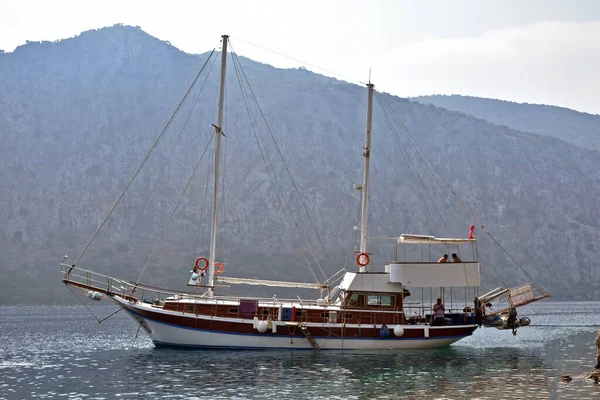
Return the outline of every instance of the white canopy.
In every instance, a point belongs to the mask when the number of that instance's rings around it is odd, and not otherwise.
[[[437,238],[433,236],[425,235],[403,234],[397,239],[397,243],[412,244],[454,244],[474,242],[476,241],[476,239],[460,238]]]

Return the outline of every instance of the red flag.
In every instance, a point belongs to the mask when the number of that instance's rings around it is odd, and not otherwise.
[[[473,225],[471,225],[469,232],[469,239],[473,240],[474,238],[475,240],[474,236],[474,232],[475,226]]]

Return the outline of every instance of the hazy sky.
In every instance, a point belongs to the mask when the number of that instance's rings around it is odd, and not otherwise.
[[[168,40],[175,46],[189,53],[201,53],[218,46],[220,34],[229,34],[236,52],[259,61],[283,67],[304,65],[315,71],[354,81],[366,81],[372,67],[372,80],[379,90],[402,96],[429,94],[463,94],[522,102],[549,104],[600,114],[600,0],[480,1],[448,0],[444,1],[352,0],[253,1],[249,0],[190,1],[64,0],[0,0],[0,49],[12,51],[27,40],[53,40],[71,37],[83,31],[120,23],[137,26],[161,40]],[[303,61],[299,63],[250,45],[246,41]]]

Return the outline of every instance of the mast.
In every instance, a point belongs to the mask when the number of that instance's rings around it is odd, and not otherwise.
[[[360,246],[360,253],[366,253],[368,216],[369,181],[370,144],[371,140],[372,116],[373,90],[374,86],[370,81],[367,85],[368,90],[367,109],[366,139],[363,156],[364,158],[364,173],[361,194],[362,192],[361,224],[360,231],[361,235]],[[359,272],[366,272],[366,265],[359,268]]]
[[[222,35],[222,54],[221,58],[220,89],[217,127],[215,127],[216,142],[215,140],[215,169],[212,218],[211,228],[210,247],[208,273],[208,296],[212,298],[214,291],[214,267],[216,252],[216,245],[218,226],[217,227],[218,203],[220,164],[220,153],[222,130],[224,106],[225,87],[226,65],[228,35]]]

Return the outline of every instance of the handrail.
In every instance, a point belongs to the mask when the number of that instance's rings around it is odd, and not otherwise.
[[[332,282],[329,284],[333,285],[334,282],[337,282],[341,280],[347,271],[345,268],[342,268],[322,283],[325,285],[329,283],[327,282]],[[334,278],[341,273],[342,276],[335,279]]]
[[[95,291],[112,296],[117,296],[132,301],[149,301],[161,303],[165,301],[185,302],[208,301],[215,304],[239,303],[240,300],[255,300],[261,302],[263,307],[272,305],[273,308],[279,307],[284,303],[288,306],[299,306],[303,308],[322,307],[321,299],[287,299],[274,297],[270,298],[254,297],[245,297],[241,299],[239,296],[223,295],[217,295],[211,298],[207,298],[204,293],[193,292],[176,290],[141,284],[113,277],[70,265],[61,263],[60,270],[64,275],[63,282],[76,287],[84,291]],[[413,311],[420,315],[424,313],[432,313],[432,305],[423,298],[403,304],[403,314],[410,318]],[[535,293],[530,301],[515,305],[516,307],[550,296],[535,286],[531,289]],[[451,307],[448,312],[461,313],[460,307]],[[501,308],[497,311],[487,313],[490,317],[506,310]],[[363,310],[353,309],[353,312],[371,312],[370,307]],[[377,309],[378,312],[387,312],[388,310]],[[343,307],[330,304],[332,308]],[[151,300],[145,300],[146,295]]]
[[[186,299],[208,299],[204,295],[196,292],[180,291],[142,284],[137,284],[134,282],[112,277],[92,271],[66,264],[60,263],[60,272],[64,273],[63,282],[68,283],[70,282],[84,289],[92,289],[104,293],[108,291],[112,294],[130,298],[135,298],[135,292],[143,292],[145,291],[159,295],[160,300],[166,299],[172,295],[176,301]],[[272,302],[274,307],[278,307],[281,303],[302,304],[311,306],[318,305],[316,299],[286,299],[254,297],[244,297],[243,300],[257,300],[266,303]],[[239,296],[215,295],[212,299],[215,303],[240,300]]]

